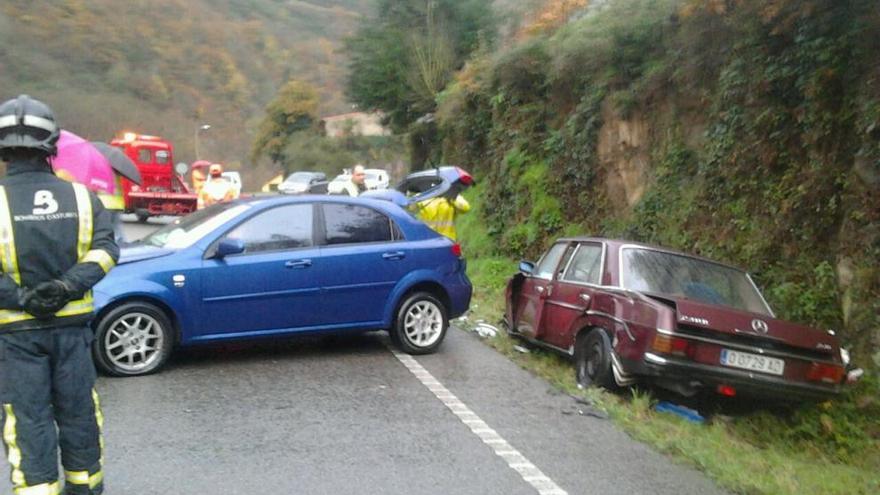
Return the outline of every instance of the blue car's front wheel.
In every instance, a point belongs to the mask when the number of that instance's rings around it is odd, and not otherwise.
[[[436,297],[426,292],[417,292],[408,296],[400,306],[393,326],[389,332],[392,340],[400,349],[409,354],[426,354],[435,352],[442,342],[449,324],[446,307]]]
[[[173,345],[173,330],[169,319],[161,309],[147,302],[133,301],[118,306],[101,316],[96,326],[96,337],[93,349],[93,353],[97,367],[108,374],[116,376],[133,376],[149,374],[159,369],[167,360]]]

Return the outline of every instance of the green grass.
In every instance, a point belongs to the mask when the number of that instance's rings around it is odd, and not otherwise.
[[[521,343],[502,333],[483,341],[528,370],[564,392],[589,399],[608,414],[616,424],[634,438],[704,472],[724,488],[743,494],[848,494],[878,494],[880,489],[880,431],[877,427],[880,385],[872,379],[840,401],[808,406],[784,415],[762,412],[733,416],[716,416],[704,424],[694,424],[672,415],[654,412],[655,399],[649,392],[633,389],[616,394],[597,389],[581,390],[577,388],[571,363],[555,354],[536,349],[524,354],[514,348]],[[468,273],[475,287],[471,313],[461,326],[467,327],[480,319],[496,325],[503,315],[505,282],[517,269],[517,262],[508,258],[479,254],[491,243],[476,221],[461,222],[459,233],[466,252],[475,253],[468,258]],[[483,249],[471,249],[482,245]]]

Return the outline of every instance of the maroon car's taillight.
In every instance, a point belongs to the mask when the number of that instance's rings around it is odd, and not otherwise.
[[[811,381],[829,383],[839,383],[842,381],[845,371],[843,367],[837,365],[813,362],[807,374],[807,380]]]
[[[462,248],[460,244],[455,242],[452,246],[451,250],[453,255],[457,257],[461,257],[462,255]]]
[[[655,337],[653,341],[652,347],[655,351],[668,354],[692,357],[694,352],[695,348],[689,340],[658,333]]]

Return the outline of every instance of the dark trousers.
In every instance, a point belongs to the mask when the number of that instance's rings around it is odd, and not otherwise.
[[[47,485],[45,493],[58,493],[58,446],[65,473],[65,494],[99,494],[103,492],[102,451],[101,427],[103,421],[97,394],[94,389],[96,375],[90,351],[93,334],[88,327],[65,327],[61,328],[18,331],[0,334],[0,420],[7,457],[11,464],[14,493],[27,492],[25,488]]]

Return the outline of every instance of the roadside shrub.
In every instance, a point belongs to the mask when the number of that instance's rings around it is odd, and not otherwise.
[[[760,447],[774,446],[787,448],[794,452],[809,452],[835,462],[880,470],[880,424],[876,420],[880,415],[880,380],[877,375],[869,373],[840,399],[817,404],[805,404],[793,411],[779,413],[763,412],[739,418],[732,424],[732,428],[746,440]]]

